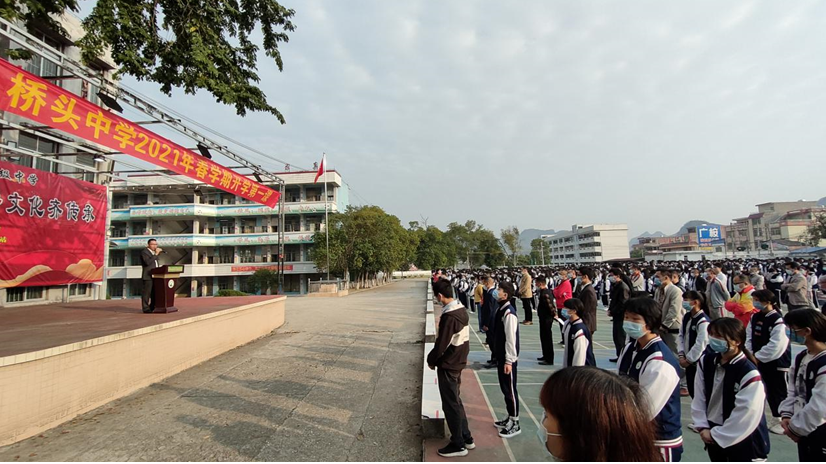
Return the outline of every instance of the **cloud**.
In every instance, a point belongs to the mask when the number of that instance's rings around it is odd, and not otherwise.
[[[268,114],[236,118],[231,108],[219,107],[209,95],[157,97],[192,117],[296,165],[310,166],[326,151],[332,168],[336,168],[361,196],[407,221],[424,215],[437,225],[471,218],[497,231],[506,226],[566,229],[574,222],[628,222],[632,230],[675,230],[688,219],[697,218],[723,223],[751,212],[758,202],[823,197],[821,153],[826,142],[826,106],[820,101],[826,87],[826,41],[819,40],[826,27],[826,3],[800,3],[688,1],[566,2],[525,1],[518,6],[500,2],[377,1],[344,2],[320,1],[283,2],[297,10],[297,29],[282,49],[286,69],[280,74],[272,63],[261,61],[262,86],[273,103],[283,111],[289,124],[280,127]],[[151,84],[127,82],[150,94]]]

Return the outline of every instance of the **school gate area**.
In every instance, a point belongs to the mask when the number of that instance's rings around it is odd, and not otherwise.
[[[461,393],[477,448],[463,458],[441,458],[436,451],[447,443],[444,439],[425,439],[425,461],[545,461],[544,455],[536,434],[543,412],[539,402],[540,389],[547,377],[562,365],[563,347],[557,343],[562,339],[556,324],[553,331],[555,358],[555,366],[540,366],[535,359],[541,356],[538,317],[534,314],[534,326],[519,325],[521,350],[518,367],[518,392],[520,400],[520,422],[522,434],[506,440],[499,437],[491,422],[508,416],[498,381],[496,369],[485,369],[481,366],[490,358],[490,353],[483,345],[484,335],[478,332],[477,314],[469,314],[474,334],[470,336],[470,352],[467,369],[463,372]],[[598,367],[616,371],[616,364],[608,361],[616,356],[611,334],[611,321],[600,301],[598,309],[598,319],[597,330],[593,338],[593,347]],[[682,400],[682,415],[684,450],[682,462],[710,461],[699,435],[686,428],[690,421],[690,398],[685,396]],[[788,437],[770,434],[771,446],[769,461],[798,462],[797,447]],[[517,300],[519,320],[525,319],[521,301]],[[793,344],[793,354],[803,348]]]

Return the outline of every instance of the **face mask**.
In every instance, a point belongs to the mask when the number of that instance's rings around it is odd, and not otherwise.
[[[562,435],[557,433],[549,433],[545,427],[544,424],[546,418],[546,414],[547,413],[543,412],[543,416],[537,431],[537,435],[539,439],[542,444],[542,448],[545,452],[545,456],[554,458],[555,460],[559,460],[560,458],[552,454],[549,450],[547,444],[548,436],[562,437]]]
[[[737,287],[739,291],[743,291],[746,287],[746,285],[744,284],[738,284]]]
[[[709,337],[709,341],[708,346],[714,351],[718,353],[726,353],[729,349],[728,341],[714,337]]]
[[[656,287],[662,286],[661,285],[661,281],[659,278],[655,277],[654,277],[653,281],[653,285]]]
[[[638,339],[645,335],[645,332],[643,324],[637,323],[630,321],[623,321],[623,329],[628,336],[634,339]]]
[[[683,308],[687,311],[690,311],[692,308],[691,304],[688,302],[684,301],[682,304]]]
[[[494,289],[492,292],[492,296],[494,300],[498,301],[499,293],[497,289]]]
[[[568,309],[567,308],[563,308],[561,311],[561,316],[566,319],[569,317]]]
[[[786,269],[786,273],[789,275],[792,275],[794,271],[791,269]]]
[[[765,310],[766,308],[766,306],[762,303],[758,301],[754,301],[753,304],[755,308],[761,311]]]
[[[796,332],[787,327],[786,329],[786,333],[789,339],[793,342],[800,344],[805,344],[805,337],[804,337],[800,335]]]

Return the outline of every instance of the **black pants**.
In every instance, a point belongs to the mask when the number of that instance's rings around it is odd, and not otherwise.
[[[613,316],[612,325],[612,332],[613,342],[615,346],[616,357],[620,357],[619,356],[626,343],[626,334],[623,328],[624,316],[623,314]]]
[[[750,462],[755,459],[766,459],[767,455],[759,456],[755,451],[750,437],[748,437],[741,442],[724,449],[715,443],[705,445],[709,457],[712,462]]]
[[[765,367],[762,363],[757,367],[766,388],[766,395],[773,417],[780,418],[779,407],[787,395],[787,388],[786,373],[778,370],[776,367]]]
[[[512,370],[510,374],[505,374],[504,369],[505,365],[504,360],[499,360],[498,363],[497,369],[500,388],[504,396],[506,406],[509,417],[516,419],[518,419],[519,411],[519,403],[517,387],[517,363],[512,364]]]
[[[798,445],[799,462],[822,462],[826,461],[826,446],[823,445],[826,443],[826,427],[821,426],[809,435],[810,436],[800,438]]]
[[[523,309],[525,313],[525,321],[532,321],[532,316],[533,302],[534,302],[533,298],[522,298],[521,301],[522,301]]]
[[[541,349],[544,361],[550,364],[554,363],[553,339],[552,330],[553,332],[554,319],[549,316],[550,315],[544,317],[540,314],[539,321],[539,329]]]
[[[458,446],[464,447],[465,442],[471,439],[471,434],[468,427],[468,422],[463,403],[460,396],[461,378],[461,371],[450,371],[439,368],[437,371],[442,408],[444,412],[446,421],[451,434],[451,443]]]
[[[142,300],[142,311],[145,313],[150,313],[154,311],[155,305],[155,300],[154,283],[150,278],[149,280],[143,279]]]
[[[695,390],[695,381],[697,369],[697,365],[691,365],[687,367],[686,366],[685,370],[687,386],[689,394],[692,399],[694,398]]]

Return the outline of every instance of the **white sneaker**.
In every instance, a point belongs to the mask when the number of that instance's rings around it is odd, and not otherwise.
[[[767,424],[770,432],[779,435],[784,435],[784,430],[780,423],[780,419],[770,416],[767,420]]]
[[[699,433],[699,431],[695,425],[694,423],[689,423],[687,427],[688,429],[695,433]]]

